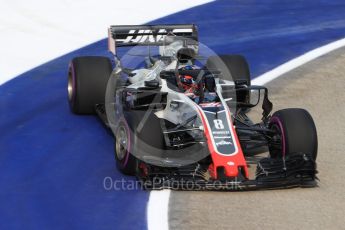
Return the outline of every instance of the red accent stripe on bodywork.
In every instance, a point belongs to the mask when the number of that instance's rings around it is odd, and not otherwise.
[[[198,106],[198,111],[202,121],[204,128],[204,132],[207,139],[208,146],[211,156],[213,163],[209,168],[210,174],[214,179],[218,179],[217,170],[218,167],[224,167],[226,177],[235,177],[239,176],[239,167],[242,167],[246,178],[249,178],[248,168],[244,156],[239,140],[231,120],[231,115],[230,111],[226,111],[230,119],[226,119],[230,122],[229,126],[232,131],[233,140],[236,142],[237,148],[238,150],[236,154],[226,155],[221,154],[217,153],[216,148],[213,143],[211,139],[211,135],[213,135],[209,129],[208,130],[207,120],[202,110]]]

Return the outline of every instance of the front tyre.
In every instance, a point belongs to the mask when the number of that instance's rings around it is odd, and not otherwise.
[[[127,122],[124,118],[121,118],[115,134],[115,155],[116,163],[119,170],[123,173],[127,175],[136,175],[137,167],[137,163],[138,165],[137,159],[132,155],[134,140],[132,133],[133,134]]]
[[[306,110],[297,108],[290,108],[277,111],[272,116],[269,123],[269,127],[275,132],[269,145],[269,150],[271,158],[277,158],[284,157],[294,154],[307,154],[311,156],[316,161],[318,145],[317,134],[316,128],[313,120],[310,114]]]

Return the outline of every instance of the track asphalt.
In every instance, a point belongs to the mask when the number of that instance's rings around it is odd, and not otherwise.
[[[270,98],[274,105],[274,111],[285,108],[306,108],[313,117],[317,127],[319,146],[318,154],[319,186],[315,188],[298,188],[283,190],[256,191],[244,192],[191,192],[173,191],[170,197],[169,208],[169,219],[170,229],[288,229],[344,229],[345,203],[345,188],[344,183],[345,159],[344,151],[345,147],[345,123],[345,95],[344,91],[345,81],[345,47],[319,58],[294,70],[267,84],[270,94]],[[253,117],[258,117],[258,109],[249,114]]]

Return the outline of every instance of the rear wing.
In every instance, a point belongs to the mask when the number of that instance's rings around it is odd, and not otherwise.
[[[179,24],[177,25],[140,25],[118,26],[111,26],[108,30],[108,48],[115,56],[116,52],[116,47],[134,46],[138,45],[143,46],[150,45],[154,45],[158,46],[163,45],[165,35],[171,34],[193,40],[198,41],[198,36],[197,27],[193,24],[187,24],[183,25]]]

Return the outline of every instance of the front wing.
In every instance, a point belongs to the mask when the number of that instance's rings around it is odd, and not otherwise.
[[[151,168],[151,171],[145,176],[139,176],[139,180],[141,181],[143,188],[151,190],[169,189],[178,190],[217,190],[238,191],[264,189],[276,189],[298,187],[312,187],[317,186],[317,173],[315,161],[308,154],[294,154],[282,159],[263,158],[257,163],[256,175],[255,179],[249,180],[241,176],[233,178],[214,179],[206,177],[206,171],[193,166],[190,166],[177,169],[157,168]]]

